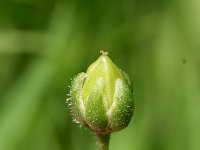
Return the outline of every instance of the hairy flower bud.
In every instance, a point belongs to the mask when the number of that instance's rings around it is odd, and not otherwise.
[[[107,55],[107,52],[101,51],[102,55],[92,64],[89,67],[85,73],[80,73],[71,81],[70,96],[68,102],[70,106],[72,115],[75,121],[82,125],[87,127],[97,133],[104,134],[109,134],[115,131],[118,131],[128,126],[133,114],[134,106],[133,94],[131,82],[127,74],[125,73],[116,66]]]

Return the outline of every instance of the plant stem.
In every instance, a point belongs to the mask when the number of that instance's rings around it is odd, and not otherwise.
[[[109,146],[110,134],[104,135],[105,134],[100,134],[96,133],[97,138],[99,146],[99,150],[109,150]]]

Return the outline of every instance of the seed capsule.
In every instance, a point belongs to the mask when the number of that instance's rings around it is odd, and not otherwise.
[[[70,99],[68,103],[70,106],[72,115],[74,119],[82,125],[98,133],[103,134],[109,134],[113,132],[118,131],[128,126],[133,114],[134,106],[134,102],[131,82],[127,74],[118,68],[111,60],[108,56],[109,53],[101,51],[101,56],[93,63],[89,67],[85,73],[80,73],[73,79],[71,83],[70,94]]]

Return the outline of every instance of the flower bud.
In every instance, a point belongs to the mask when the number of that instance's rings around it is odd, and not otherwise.
[[[127,74],[125,73],[116,66],[107,55],[107,52],[101,51],[102,55],[92,64],[89,67],[85,73],[80,73],[72,80],[71,84],[69,102],[68,102],[70,106],[72,115],[75,121],[82,125],[87,127],[97,133],[104,134],[109,134],[115,131],[118,131],[128,126],[133,114],[134,106],[133,94],[131,82]]]

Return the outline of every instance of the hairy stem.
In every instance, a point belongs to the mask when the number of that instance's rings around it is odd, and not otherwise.
[[[99,146],[99,150],[109,150],[109,146],[110,134],[107,135],[101,134],[96,133],[97,138]]]

